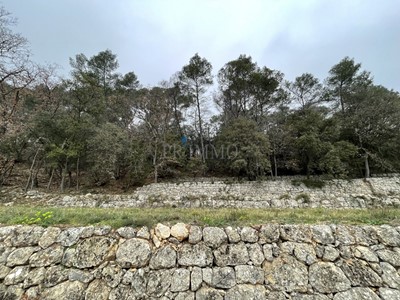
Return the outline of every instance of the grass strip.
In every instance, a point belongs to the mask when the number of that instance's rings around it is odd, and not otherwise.
[[[126,226],[152,226],[158,223],[173,224],[180,222],[199,225],[220,226],[237,226],[256,225],[268,223],[291,224],[324,224],[379,225],[383,224],[400,225],[400,208],[354,209],[326,209],[322,208],[304,209],[230,209],[192,208],[188,209],[180,208],[67,208],[46,207],[16,206],[7,207],[0,206],[0,224],[4,225],[21,224],[35,224],[43,226],[75,226],[98,225],[109,225],[115,228]]]

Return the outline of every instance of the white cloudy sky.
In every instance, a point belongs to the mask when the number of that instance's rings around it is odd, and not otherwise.
[[[349,56],[362,63],[364,69],[371,71],[376,83],[400,91],[400,0],[258,0],[105,0],[0,0],[2,5],[18,19],[16,30],[29,40],[36,62],[56,63],[62,67],[61,73],[69,74],[69,58],[81,53],[91,56],[107,48],[117,54],[120,64],[120,72],[134,71],[143,85],[152,85],[167,79],[182,68],[196,52],[211,61],[215,74],[226,63],[242,54],[250,55],[259,65],[282,71],[289,81],[305,72],[311,72],[322,80],[326,77],[330,68],[344,57]]]

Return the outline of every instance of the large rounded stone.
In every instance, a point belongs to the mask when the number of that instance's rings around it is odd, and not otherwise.
[[[224,298],[225,292],[220,290],[215,289],[206,287],[203,287],[197,291],[195,299],[198,300],[223,300]]]
[[[194,266],[203,267],[211,265],[213,261],[213,255],[211,249],[202,243],[193,245],[188,244],[184,244],[178,253],[178,264],[182,266]]]
[[[23,265],[27,263],[31,255],[40,248],[36,247],[24,247],[14,250],[7,258],[7,262],[6,266],[11,267],[19,265]]]
[[[85,298],[85,300],[105,300],[109,299],[109,296],[111,289],[105,282],[99,279],[96,279],[90,283],[86,291]]]
[[[172,275],[171,286],[170,290],[173,292],[181,292],[189,290],[190,284],[190,271],[186,269],[180,268],[179,269],[175,269],[175,270]]]
[[[310,266],[309,271],[309,281],[313,288],[319,292],[327,294],[332,293],[344,291],[350,288],[351,286],[349,279],[345,275],[341,269],[340,269],[332,263],[326,262],[319,262]]]
[[[48,248],[44,249],[33,254],[30,259],[30,265],[33,267],[44,267],[52,265],[61,262],[63,255],[64,250],[62,246],[57,244],[54,244]]]
[[[227,236],[223,229],[215,227],[207,227],[203,229],[203,240],[207,246],[209,246],[213,248],[217,248],[218,247],[223,243],[227,242]]]
[[[114,248],[115,240],[107,237],[96,236],[84,240],[78,243],[76,250],[74,254],[74,258],[72,263],[74,267],[81,268],[88,268],[100,265],[104,261],[106,257],[113,255],[110,253]]]
[[[223,245],[214,251],[215,263],[218,266],[230,266],[243,265],[247,264],[250,258],[248,250],[245,244],[242,242],[237,244],[233,244]]]
[[[122,267],[127,268],[132,268],[130,267],[137,268],[142,267],[147,265],[150,259],[151,255],[151,247],[150,243],[146,240],[133,238],[126,241],[120,245],[116,253],[116,260]]]
[[[225,296],[225,300],[238,300],[236,299],[245,300],[262,300],[266,299],[265,296],[266,291],[263,285],[254,285],[244,284],[242,285],[238,285],[232,288],[227,291]]]
[[[341,267],[344,272],[351,282],[352,286],[364,286],[377,287],[381,287],[383,283],[381,277],[374,271],[370,268],[369,264],[361,260],[351,259],[352,260],[343,261]]]
[[[150,268],[152,269],[156,269],[171,268],[175,267],[176,263],[177,256],[176,252],[172,246],[168,245],[157,250],[153,255],[150,260]]]
[[[266,284],[272,285],[275,290],[289,292],[307,292],[308,276],[307,267],[293,257],[288,255],[282,255],[271,263],[268,262],[264,263],[263,269],[265,273],[265,278]]]
[[[69,282],[71,281],[67,281],[50,288],[44,290],[41,296],[41,300],[72,300],[70,299],[79,300],[83,300],[84,298],[85,284],[78,281]]]
[[[336,300],[378,300],[380,299],[371,289],[367,288],[360,287],[356,287],[344,292],[337,293],[334,297],[333,299]]]
[[[380,295],[383,300],[399,300],[400,298],[400,290],[398,290],[387,288],[380,288],[379,291]]]
[[[394,227],[387,225],[383,225],[381,226],[376,228],[376,233],[380,242],[385,245],[395,247],[400,247],[400,234]]]

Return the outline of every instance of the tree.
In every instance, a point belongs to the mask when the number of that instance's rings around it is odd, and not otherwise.
[[[204,136],[203,127],[202,112],[201,103],[207,90],[207,87],[213,83],[212,74],[212,65],[204,58],[202,58],[196,53],[190,60],[188,65],[185,65],[180,73],[179,77],[182,83],[184,89],[188,96],[193,99],[196,107],[197,122],[199,127],[198,132],[200,140],[202,162],[205,163],[205,153]]]
[[[294,82],[287,81],[285,85],[289,92],[291,101],[301,106],[299,107],[303,110],[312,106],[320,102],[322,93],[322,86],[319,82],[319,80],[309,73],[305,73],[300,76],[295,78]]]
[[[229,124],[224,126],[216,138],[217,142],[217,149],[224,149],[226,168],[238,176],[247,176],[248,179],[253,180],[266,174],[266,172],[270,170],[269,151],[269,142],[267,136],[259,130],[256,122],[242,117],[233,120]]]
[[[170,164],[179,164],[176,158],[174,149],[169,149],[170,146],[175,147],[180,141],[180,137],[172,130],[174,118],[172,100],[168,95],[168,90],[160,87],[154,87],[154,88],[141,90],[134,108],[136,117],[139,121],[137,130],[137,134],[142,136],[141,140],[146,142],[139,144],[144,144],[146,149],[147,154],[151,157],[151,162],[153,169],[154,177],[154,181],[157,182],[159,177],[160,171],[164,169]]]
[[[11,28],[16,22],[4,8],[0,6],[0,186],[4,184],[11,173],[21,151],[26,145],[26,130],[27,116],[22,112],[24,109],[24,97],[25,89],[32,85],[40,72],[40,69],[30,61],[29,50],[26,39],[19,34],[14,32]]]
[[[370,159],[373,159],[375,166],[379,169],[385,169],[393,172],[398,161],[397,153],[400,145],[399,140],[400,125],[399,121],[400,117],[400,97],[398,93],[388,90],[381,86],[371,86],[364,90],[364,89],[353,95],[347,112],[344,121],[345,126],[344,132],[352,143],[356,145],[364,159],[364,175],[367,179],[370,175]],[[392,149],[388,151],[388,146]]]
[[[355,63],[354,59],[350,59],[349,57],[346,57],[337,64],[332,67],[329,72],[329,76],[326,81],[328,88],[328,99],[334,101],[338,104],[340,108],[342,113],[344,113],[348,105],[348,101],[352,94],[356,91],[369,86],[372,82],[372,80],[369,72],[365,71],[361,71],[361,63]]]
[[[222,108],[222,112],[226,123],[231,119],[242,117],[247,117],[253,119],[259,124],[263,122],[267,111],[281,99],[282,95],[279,86],[283,76],[280,72],[274,71],[265,67],[261,68],[254,62],[250,56],[240,55],[238,59],[229,62],[218,72],[218,80],[220,87],[220,94],[216,99],[217,105]]]

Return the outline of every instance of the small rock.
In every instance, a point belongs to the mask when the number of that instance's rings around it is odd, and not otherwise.
[[[365,261],[378,263],[379,262],[379,258],[377,256],[372,250],[367,247],[363,246],[358,246],[354,248],[353,252],[355,257],[365,260]]]
[[[134,238],[136,233],[136,230],[132,227],[120,227],[122,228],[118,228],[116,231],[120,236],[126,239]]]
[[[193,267],[192,271],[191,272],[191,282],[190,287],[191,285],[191,291],[197,291],[201,286],[203,280],[202,275],[202,269],[198,267]]]
[[[41,284],[43,282],[45,275],[46,271],[44,267],[40,267],[42,268],[35,268],[30,270],[30,271],[25,278],[23,285],[23,288],[26,289],[32,286]]]
[[[59,263],[61,262],[63,255],[64,250],[62,246],[58,244],[54,244],[48,248],[46,248],[35,253],[30,257],[29,263],[31,267],[44,267]]]
[[[71,269],[69,270],[68,279],[71,281],[77,281],[85,283],[88,283],[93,280],[94,277],[93,276],[90,272],[77,269]]]
[[[169,227],[160,223],[158,223],[155,228],[155,235],[161,240],[166,239],[170,237],[171,232]]]
[[[240,233],[241,239],[242,241],[251,243],[255,243],[259,240],[258,231],[251,227],[243,227]]]
[[[247,264],[250,258],[249,253],[245,244],[243,242],[236,244],[231,244],[223,245],[214,251],[215,263],[218,266],[222,267],[227,266],[231,266],[242,265]]]
[[[377,251],[377,253],[379,257],[382,261],[390,263],[392,266],[396,267],[400,267],[400,253],[391,250],[385,249],[387,250],[383,250]]]
[[[0,279],[4,279],[9,273],[11,270],[12,269],[4,265],[0,265]]]
[[[136,235],[136,237],[144,239],[150,239],[150,233],[148,227],[144,226],[142,227],[138,230],[138,231]]]
[[[276,224],[265,224],[267,225],[262,225],[260,231],[260,242],[263,243],[271,243],[276,242],[279,240],[280,236],[280,225]]]
[[[51,300],[65,300],[78,299],[82,299],[82,295],[84,295],[85,289],[85,284],[78,281],[66,281],[55,286],[44,290],[41,296],[42,299]]]
[[[69,247],[75,244],[76,244],[79,239],[81,234],[85,229],[84,227],[79,227],[81,228],[68,228],[62,231],[58,236],[57,242],[61,244],[63,246]]]
[[[237,285],[227,291],[225,296],[225,300],[262,300],[266,299],[265,295],[266,291],[264,287],[259,285],[241,284],[243,285]]]
[[[237,284],[254,284],[252,285],[259,284],[263,284],[264,282],[264,270],[259,267],[245,265],[235,266],[236,278],[236,280]]]
[[[249,255],[250,261],[252,261],[254,265],[259,266],[263,263],[264,259],[264,255],[261,247],[259,244],[255,243],[256,244],[248,244],[247,247]]]
[[[63,266],[57,265],[56,266],[52,266],[47,268],[44,280],[44,283],[43,283],[45,287],[51,287],[56,285],[68,279],[68,269],[65,269]]]
[[[108,300],[111,289],[105,282],[99,279],[96,279],[90,283],[86,291],[85,296],[85,300]]]
[[[325,262],[326,261],[332,262],[339,258],[340,254],[340,252],[338,250],[331,246],[326,246],[324,250],[324,254],[322,258]]]
[[[189,230],[189,243],[194,244],[195,244],[199,243],[202,239],[202,231],[200,227],[192,225]]]
[[[177,239],[178,241],[182,241],[188,238],[189,234],[189,231],[186,224],[182,223],[177,223],[171,227],[171,235]]]
[[[174,270],[172,277],[171,284],[171,289],[170,287],[171,292],[181,292],[189,290],[190,284],[190,271],[186,269],[180,268]]]
[[[23,282],[26,276],[28,275],[29,271],[29,266],[20,266],[16,267],[12,270],[9,273],[4,279],[4,281],[3,281],[5,285],[14,285]]]
[[[48,227],[38,242],[39,246],[42,248],[46,248],[50,246],[56,242],[60,233],[61,233],[61,229],[57,227]]]
[[[225,232],[228,238],[230,244],[231,243],[237,243],[241,241],[241,237],[236,228],[234,229],[231,227],[227,227],[226,229],[225,227]]]
[[[326,245],[330,244],[334,244],[335,240],[331,227],[328,225],[315,225],[311,227],[313,238],[317,243]]]
[[[381,276],[383,281],[388,287],[400,290],[400,276],[399,274],[393,266],[388,263],[384,262],[380,262],[380,266],[382,270],[382,274]]]
[[[209,286],[217,288],[221,288],[226,289],[231,288],[236,285],[236,281],[235,272],[233,268],[229,267],[216,267],[212,268],[208,268],[202,269],[203,275],[203,281],[207,283]]]
[[[184,244],[178,252],[178,264],[182,266],[193,266],[204,267],[212,265],[213,261],[213,255],[211,249],[204,244],[200,243],[193,245],[188,244]]]
[[[203,287],[197,291],[195,299],[198,300],[224,300],[225,292],[220,290],[215,289],[213,288]]]
[[[380,242],[385,245],[387,246],[396,247],[400,247],[400,234],[394,227],[387,225],[381,225],[383,226],[376,227],[376,233]]]

